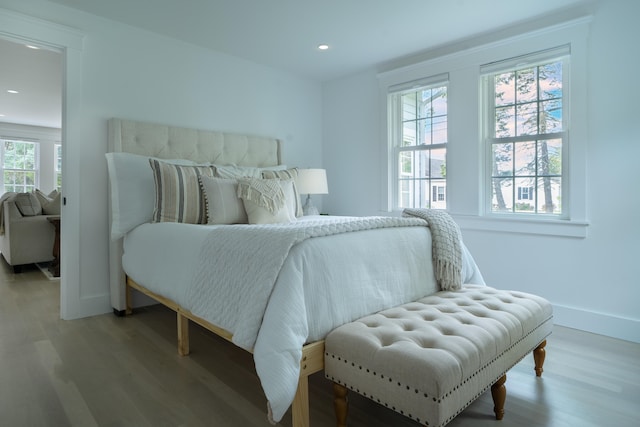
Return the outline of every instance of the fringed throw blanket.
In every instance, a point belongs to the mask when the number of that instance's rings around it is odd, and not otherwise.
[[[431,232],[433,245],[432,253],[435,273],[437,281],[442,290],[453,290],[460,289],[462,285],[462,241],[460,229],[447,212],[438,210],[422,209],[405,209],[402,216],[406,217],[410,216],[426,219]]]

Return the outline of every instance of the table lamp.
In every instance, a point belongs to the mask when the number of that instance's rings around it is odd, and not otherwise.
[[[311,194],[328,194],[328,187],[325,169],[299,169],[296,183],[299,194],[307,194],[306,202],[303,207],[303,215],[318,215],[319,213],[318,209],[314,206],[311,200]]]

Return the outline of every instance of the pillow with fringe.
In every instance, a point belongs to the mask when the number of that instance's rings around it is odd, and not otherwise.
[[[268,179],[250,178],[240,178],[238,181],[238,196],[242,199],[245,210],[247,214],[249,224],[289,223],[296,220],[295,213],[291,209],[292,204],[287,202],[287,198],[293,197],[293,180]]]
[[[269,179],[293,179],[293,187],[294,197],[289,198],[289,202],[294,204],[293,209],[296,217],[303,217],[303,209],[299,193],[297,188],[298,168],[292,168],[284,170],[268,170],[262,171],[262,178]]]

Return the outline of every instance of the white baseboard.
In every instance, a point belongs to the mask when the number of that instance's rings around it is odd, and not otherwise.
[[[613,315],[593,312],[566,306],[558,305],[554,305],[554,322],[555,324],[624,340],[640,343],[640,320],[618,317]]]

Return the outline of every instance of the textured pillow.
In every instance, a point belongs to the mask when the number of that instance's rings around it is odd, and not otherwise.
[[[42,214],[42,208],[40,203],[37,197],[34,193],[29,192],[27,193],[19,193],[15,195],[14,200],[16,206],[20,212],[24,216],[33,216]]]
[[[53,191],[48,194],[46,194],[37,188],[34,192],[40,203],[42,208],[42,213],[46,215],[59,215],[61,211],[61,193],[54,189]]]
[[[271,171],[282,170],[286,169],[286,165],[281,165],[270,167],[251,167],[231,165],[215,165],[217,177],[231,179],[243,177],[248,177],[261,178],[263,171]]]
[[[288,200],[296,206],[293,207],[296,217],[303,217],[303,209],[298,190],[296,185],[298,176],[298,168],[290,168],[292,169],[280,170],[266,170],[262,172],[262,178],[269,179],[293,179],[293,188],[294,196]]]
[[[242,200],[250,224],[286,223],[296,221],[295,213],[291,209],[292,204],[287,202],[287,197],[293,197],[293,180],[287,180],[265,179],[247,178],[238,178],[238,195]]]
[[[248,223],[248,219],[242,199],[238,197],[237,193],[238,183],[237,179],[228,179],[203,176],[200,176],[200,182],[205,199],[208,221],[209,224],[244,224]]]
[[[122,237],[132,229],[141,224],[151,222],[155,203],[155,186],[153,174],[148,162],[151,157],[122,152],[106,153],[110,187],[111,215],[111,239],[116,240]],[[195,162],[181,159],[163,160],[171,164],[195,165]]]
[[[155,204],[152,218],[152,222],[174,222],[198,224],[203,224],[207,222],[206,207],[204,196],[199,183],[199,176],[213,176],[215,172],[213,166],[193,166],[177,165],[154,159],[149,159],[155,183]]]
[[[61,211],[61,193],[57,192],[57,193],[48,203],[42,204],[42,208],[43,214],[48,215],[60,215]]]

